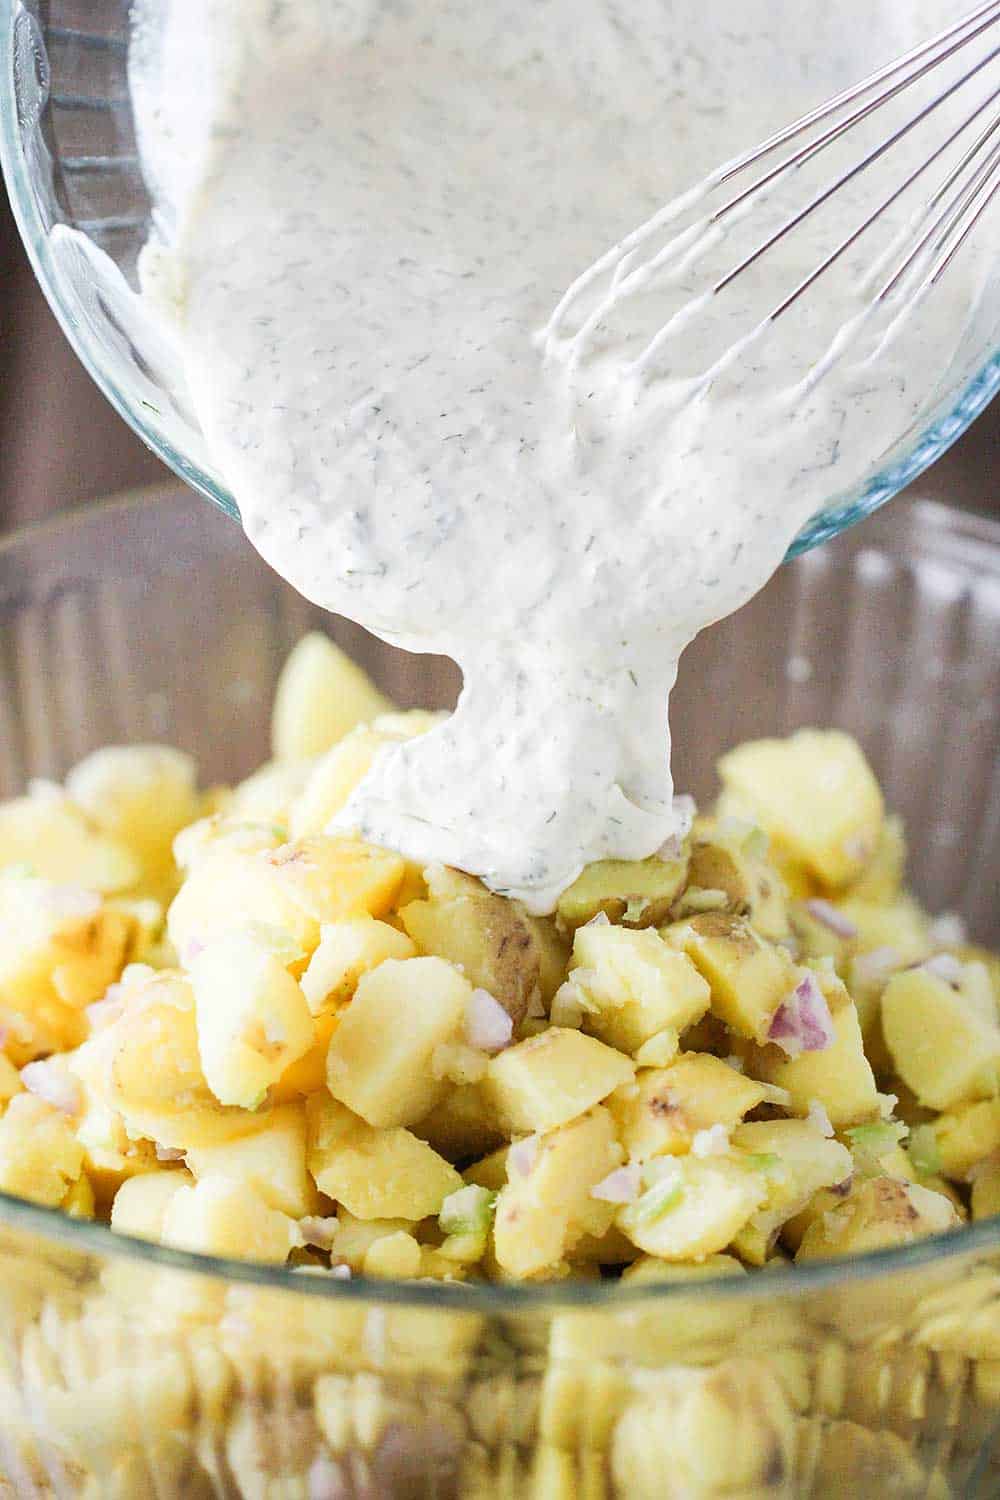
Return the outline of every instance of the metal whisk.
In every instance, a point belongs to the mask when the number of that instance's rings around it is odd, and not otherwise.
[[[562,298],[541,337],[549,353],[567,352],[576,361],[611,310],[666,275],[678,279],[689,272],[706,249],[724,240],[727,230],[806,164],[905,91],[962,53],[960,75],[946,80],[926,103],[796,208],[727,271],[716,275],[683,303],[628,366],[641,375],[681,327],[806,220],[881,159],[951,99],[985,81],[987,90],[958,122],[819,262],[780,298],[754,330],[694,384],[700,388],[737,352],[785,313],[920,180],[929,181],[936,163],[945,171],[888,247],[870,261],[865,289],[869,294],[867,312],[896,301],[907,307],[939,281],[1000,191],[1000,45],[989,45],[1000,24],[1000,0],[986,0],[962,18],[710,174],[700,185],[667,205],[584,272]],[[751,175],[751,180],[656,249],[666,230],[722,189]],[[964,52],[981,37],[988,49],[981,56]],[[780,159],[769,167],[765,162],[781,151]],[[962,153],[951,165],[948,152]]]

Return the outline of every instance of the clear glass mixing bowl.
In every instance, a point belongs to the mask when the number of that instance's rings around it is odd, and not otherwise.
[[[208,455],[198,426],[187,406],[180,371],[135,294],[136,257],[146,237],[152,207],[139,168],[127,83],[128,0],[0,0],[0,152],[15,214],[41,284],[75,351],[118,411],[153,450],[193,486],[235,518],[237,507]],[[957,359],[942,375],[919,423],[879,459],[877,467],[859,490],[837,495],[805,527],[791,549],[791,556],[833,536],[889,499],[951,445],[1000,387],[1000,260],[984,304],[988,311]],[[100,265],[63,228],[79,229],[111,259]]]
[[[773,1269],[735,1280],[625,1288],[597,1281],[526,1287],[339,1281],[171,1252],[0,1194],[0,1496],[105,1500],[775,1500],[994,1500],[1000,1492],[1000,1221],[852,1261]],[[817,722],[857,733],[910,833],[913,884],[931,906],[958,909],[981,940],[1000,944],[1000,526],[929,505],[903,502],[783,569],[746,611],[706,633],[684,658],[674,711],[679,784],[707,797],[714,756],[737,739]],[[269,706],[283,654],[306,628],[331,622],[270,573],[231,523],[177,485],[78,512],[0,543],[0,797],[19,791],[29,776],[57,776],[103,742],[165,740],[196,753],[206,782],[242,776],[267,755]],[[400,702],[448,705],[457,684],[451,664],[403,655],[340,622],[336,636]]]

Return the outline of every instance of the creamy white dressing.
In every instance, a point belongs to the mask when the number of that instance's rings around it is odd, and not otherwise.
[[[756,0],[697,7],[680,0],[294,0],[147,0],[138,22],[131,71],[143,159],[160,208],[160,233],[144,259],[144,289],[177,326],[194,409],[255,546],[302,594],[410,650],[448,653],[462,665],[465,686],[454,715],[422,738],[385,751],[337,821],[416,859],[459,865],[542,912],[591,860],[647,857],[681,830],[670,774],[667,700],[682,649],[704,625],[736,609],[766,582],[802,524],[831,497],[860,481],[928,408],[941,370],[960,353],[986,262],[973,246],[870,364],[892,320],[859,320],[815,385],[807,377],[865,300],[859,287],[874,250],[859,244],[832,279],[762,336],[748,339],[761,317],[871,201],[856,187],[722,295],[654,337],[728,263],[807,190],[803,181],[682,266],[678,279],[599,275],[553,316],[577,276],[716,164],[945,23],[946,0]],[[879,181],[898,180],[926,139],[906,144]],[[706,390],[697,381],[735,341],[740,348]],[[698,216],[697,204],[651,248]],[[816,183],[847,156],[823,160]]]

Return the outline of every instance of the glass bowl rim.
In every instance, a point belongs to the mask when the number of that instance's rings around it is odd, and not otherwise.
[[[93,356],[60,295],[47,241],[47,232],[37,208],[22,147],[13,75],[15,16],[20,12],[36,24],[20,0],[0,0],[0,167],[6,180],[12,211],[36,277],[63,332],[88,373],[119,415],[155,454],[196,491],[234,519],[239,520],[238,508],[227,488],[152,428]],[[824,509],[807,522],[789,548],[785,559],[790,559],[827,540],[874,512],[925,470],[956,441],[1000,389],[1000,345],[955,395],[947,411],[940,409],[902,455],[892,459],[865,482],[860,491],[834,497]]]
[[[461,1313],[508,1314],[533,1311],[621,1311],[669,1299],[718,1298],[759,1301],[787,1298],[929,1268],[963,1255],[1000,1248],[1000,1215],[900,1246],[837,1259],[789,1265],[767,1271],[674,1282],[646,1283],[633,1287],[616,1282],[564,1281],[518,1284],[381,1280],[356,1277],[347,1280],[311,1275],[283,1266],[204,1255],[122,1235],[100,1222],[70,1218],[64,1211],[0,1192],[0,1224],[88,1254],[137,1260],[166,1269],[291,1293]],[[19,528],[0,539],[0,559],[50,535],[71,532],[98,520],[156,510],[166,499],[183,497],[183,488],[168,482],[112,496]],[[1000,522],[915,497],[910,506],[916,528],[946,529],[991,548],[1000,560]]]

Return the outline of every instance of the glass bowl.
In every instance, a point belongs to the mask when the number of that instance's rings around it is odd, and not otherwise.
[[[126,79],[130,0],[0,0],[0,153],[13,208],[39,280],[71,344],[106,396],[145,442],[182,477],[234,518],[237,507],[209,456],[186,397],[183,374],[136,294],[136,260],[150,225],[151,205],[139,165]],[[829,538],[877,508],[918,475],[954,442],[1000,387],[1000,261],[984,302],[986,313],[952,364],[944,369],[918,423],[884,454],[861,487],[832,497],[822,511],[805,526],[790,550],[792,556]],[[106,254],[96,259],[86,251],[88,240]],[[80,230],[87,240],[66,232]]]
[[[1000,1495],[1000,1221],[850,1261],[771,1269],[742,1279],[623,1287],[597,1281],[516,1287],[347,1281],[200,1258],[117,1237],[105,1228],[0,1195],[0,1496],[133,1500],[576,1500],[867,1500]],[[1000,526],[922,502],[904,502],[782,570],[746,611],[706,633],[684,658],[674,711],[679,785],[707,798],[715,754],[737,739],[813,723],[839,725],[858,735],[910,831],[913,885],[934,909],[957,909],[981,941],[1000,941],[1000,652]],[[404,655],[309,606],[266,568],[235,527],[178,485],[102,504],[0,543],[0,796],[19,791],[29,776],[57,776],[101,743],[165,739],[197,754],[205,781],[241,777],[267,755],[270,700],[283,655],[305,629],[324,623],[400,702],[448,705],[457,685],[450,663]]]

